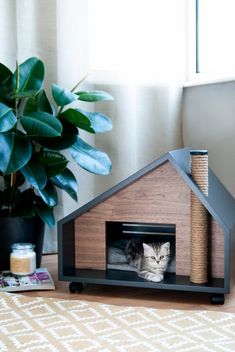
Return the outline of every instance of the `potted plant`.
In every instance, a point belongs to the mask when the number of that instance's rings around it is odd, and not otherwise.
[[[44,77],[44,63],[37,58],[33,57],[18,65],[17,63],[15,73],[0,63],[0,223],[1,229],[0,244],[1,248],[0,259],[0,270],[9,269],[9,259],[10,247],[12,243],[22,241],[35,243],[37,253],[37,263],[39,267],[43,241],[44,223],[52,227],[56,224],[53,211],[58,202],[57,193],[58,188],[66,192],[76,201],[78,188],[76,178],[68,166],[69,162],[63,151],[67,150],[75,162],[81,167],[94,174],[107,175],[111,169],[111,161],[105,153],[94,148],[83,140],[78,133],[80,129],[92,133],[109,131],[112,127],[112,122],[108,117],[98,112],[89,112],[73,105],[80,101],[91,102],[113,100],[112,96],[102,91],[78,91],[79,83],[70,91],[52,83],[51,91],[54,102],[50,102],[43,87]]]

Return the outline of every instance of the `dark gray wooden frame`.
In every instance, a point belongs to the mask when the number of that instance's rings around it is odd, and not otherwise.
[[[77,269],[75,267],[75,254],[74,250],[75,246],[74,229],[74,222],[72,219],[69,223],[62,225],[62,228],[59,227],[58,246],[58,250],[59,254],[58,259],[58,264],[59,272],[58,276],[60,281],[76,282],[96,284],[111,285],[126,286],[152,288],[158,289],[184,291],[215,293],[221,293],[225,294],[230,292],[230,288],[232,284],[230,281],[234,276],[234,269],[232,274],[232,270],[235,266],[234,254],[235,248],[235,241],[232,243],[226,239],[231,238],[230,234],[225,234],[225,271],[224,279],[212,279],[208,284],[199,285],[191,283],[189,277],[176,275],[174,284],[169,282],[169,281],[161,283],[154,283],[145,281],[140,279],[137,281],[133,279],[133,274],[129,273],[129,281],[127,275],[128,274],[116,273],[119,271],[111,270]],[[120,279],[125,275],[125,280]]]
[[[124,286],[152,288],[163,290],[171,290],[197,292],[204,292],[218,294],[224,294],[229,293],[234,281],[235,273],[235,227],[234,223],[235,219],[235,201],[213,172],[209,169],[209,184],[211,190],[208,197],[203,194],[193,181],[190,175],[189,168],[189,148],[166,153],[166,155],[148,165],[144,168],[97,197],[74,212],[58,222],[58,278],[63,281],[96,284]],[[218,221],[224,232],[224,279],[213,279],[206,284],[200,285],[191,283],[189,277],[175,275],[175,279],[171,280],[167,276],[165,281],[158,283],[148,282],[141,279],[133,280],[133,273],[125,273],[112,270],[75,269],[75,247],[74,220],[84,213],[107,199],[117,192],[130,184],[162,164],[168,160],[175,168],[182,178],[203,204],[211,215]]]

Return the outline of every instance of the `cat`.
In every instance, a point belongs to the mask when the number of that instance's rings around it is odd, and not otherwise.
[[[135,267],[137,272],[138,276],[149,281],[158,282],[162,281],[170,259],[170,242],[159,242],[148,244],[132,239],[127,244],[125,249],[128,262],[130,265]]]

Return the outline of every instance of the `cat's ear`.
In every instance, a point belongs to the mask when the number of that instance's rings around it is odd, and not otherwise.
[[[144,253],[148,253],[149,251],[150,249],[151,251],[151,248],[148,244],[144,243],[143,244]]]
[[[170,242],[166,242],[163,246],[167,249],[171,248],[170,247]]]

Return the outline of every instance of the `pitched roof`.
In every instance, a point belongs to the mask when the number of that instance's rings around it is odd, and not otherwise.
[[[218,222],[224,229],[231,229],[235,223],[235,200],[229,192],[218,178],[209,167],[209,192],[207,196],[200,190],[192,179],[190,172],[190,148],[185,149],[181,149],[169,152],[169,161],[173,164],[175,168],[191,189],[197,196],[209,212]]]
[[[209,167],[209,193],[207,197],[198,187],[192,179],[190,172],[190,148],[185,148],[168,152],[158,159],[152,162],[140,170],[119,183],[83,206],[59,221],[60,225],[78,217],[90,209],[101,203],[114,194],[151,171],[168,161],[172,164],[178,173],[183,179],[191,190],[193,191],[209,212],[217,221],[224,230],[231,230],[235,222],[235,200],[229,192]]]

